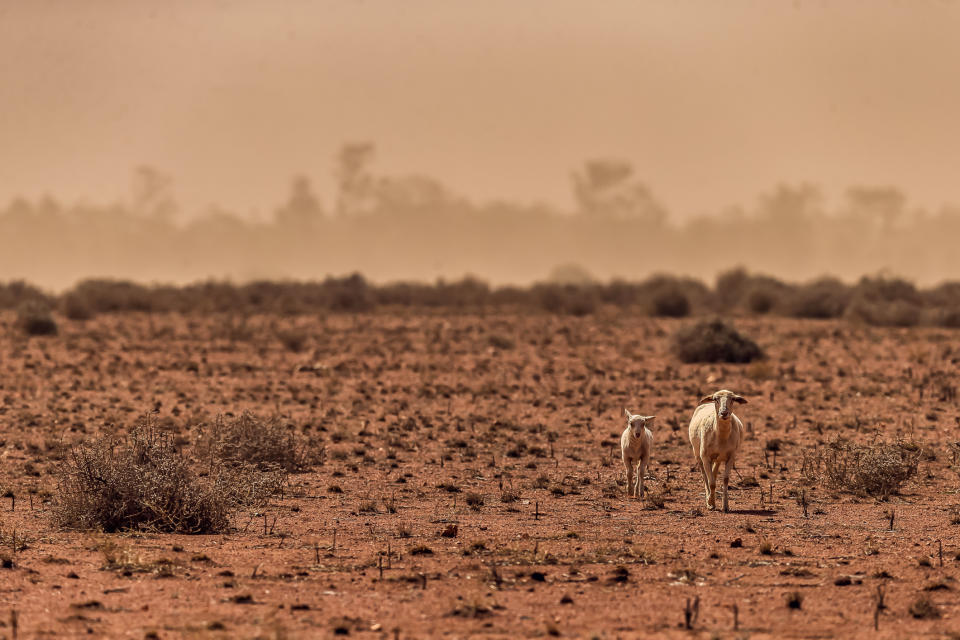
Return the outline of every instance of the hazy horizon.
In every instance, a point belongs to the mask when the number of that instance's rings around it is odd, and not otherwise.
[[[960,192],[953,171],[960,163],[960,82],[960,4],[953,2],[668,2],[612,0],[601,5],[575,0],[516,2],[250,0],[50,2],[0,3],[0,233],[18,239],[0,255],[0,280],[22,277],[56,288],[93,275],[170,282],[208,278],[315,278],[358,271],[375,280],[458,278],[469,273],[496,284],[544,279],[558,264],[579,263],[600,279],[668,272],[707,278],[735,265],[795,281],[831,273],[847,280],[885,270],[924,283],[960,278],[953,240],[960,229]]]
[[[378,166],[388,174],[426,173],[476,201],[504,199],[571,209],[569,174],[589,157],[620,157],[633,163],[640,178],[678,220],[748,203],[776,183],[814,182],[833,198],[849,185],[895,185],[928,210],[960,199],[951,168],[960,162],[960,133],[952,123],[960,107],[959,4],[952,2],[608,2],[601,6],[576,1],[453,3],[437,0],[413,0],[400,4],[369,2],[128,2],[94,0],[82,3],[6,3],[0,6],[0,87],[5,118],[0,119],[0,202],[48,193],[69,202],[117,201],[128,193],[130,168],[145,163],[174,176],[177,202],[187,218],[215,205],[243,214],[268,215],[294,174],[309,175],[323,193],[331,192],[331,157],[346,141],[371,140],[379,146]]]

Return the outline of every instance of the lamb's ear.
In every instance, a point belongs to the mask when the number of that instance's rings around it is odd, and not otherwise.
[[[631,413],[630,413],[628,409],[624,408],[624,413],[627,418],[630,419],[633,417]]]
[[[702,398],[698,404],[701,404],[710,403],[714,401],[714,397],[713,395],[709,395]]]
[[[653,422],[656,418],[656,416],[646,416],[643,418],[645,423],[649,423]]]
[[[743,397],[739,395],[734,395],[732,399],[735,402],[746,404],[749,402]]]

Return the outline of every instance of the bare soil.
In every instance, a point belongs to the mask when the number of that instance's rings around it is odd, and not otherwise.
[[[320,638],[343,634],[362,638],[489,637],[711,638],[944,637],[957,630],[960,510],[951,444],[959,439],[955,370],[960,354],[959,334],[943,329],[878,329],[841,322],[758,318],[734,319],[736,326],[766,349],[769,359],[747,365],[684,365],[670,351],[671,334],[694,320],[658,320],[603,311],[585,318],[527,315],[372,314],[313,317],[107,314],[85,322],[61,319],[59,336],[27,338],[14,327],[14,314],[2,314],[0,386],[0,525],[0,637]],[[323,462],[290,477],[288,488],[265,511],[238,513],[231,531],[218,536],[61,531],[53,522],[58,470],[70,445],[103,434],[121,434],[149,410],[189,448],[198,423],[245,410],[280,417],[324,449]],[[918,473],[888,500],[847,493],[803,477],[804,455],[840,437],[859,443],[908,441],[923,449]],[[750,399],[737,411],[749,430],[731,488],[731,513],[709,512],[686,434],[689,417],[701,395],[727,387]],[[627,499],[618,447],[623,408],[658,416],[646,501]],[[924,597],[934,604],[925,618],[915,602]],[[884,592],[884,608],[877,613],[877,590]]]

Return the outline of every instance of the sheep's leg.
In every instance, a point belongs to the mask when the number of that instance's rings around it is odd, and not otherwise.
[[[708,488],[709,497],[707,499],[707,505],[712,510],[717,508],[717,470],[718,466],[716,462],[711,462],[703,465],[706,470],[707,468],[707,477],[710,481],[710,485]]]
[[[624,456],[623,463],[626,471],[627,489],[628,496],[633,496],[635,488],[634,486],[635,482],[634,475],[634,468],[631,460]]]
[[[703,480],[705,488],[705,497],[707,502],[708,508],[710,503],[710,485],[708,477],[705,469],[706,467],[703,462],[698,455],[698,464]]]
[[[716,509],[716,476],[713,465],[707,461],[703,465],[708,482],[707,491],[707,505],[709,509],[714,510]]]
[[[728,496],[730,472],[733,462],[731,458],[728,458],[725,463],[724,467],[723,482],[723,497],[722,501],[723,510],[725,513],[729,512]]]

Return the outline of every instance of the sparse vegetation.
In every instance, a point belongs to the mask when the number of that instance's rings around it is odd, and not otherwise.
[[[911,616],[917,619],[932,619],[941,617],[941,612],[939,608],[929,596],[922,594],[915,600],[911,604],[909,608],[909,612]]]
[[[200,459],[224,462],[235,465],[251,464],[262,470],[282,469],[287,472],[298,472],[307,469],[312,462],[311,447],[278,417],[263,419],[250,412],[244,412],[238,417],[232,420],[219,415],[212,424],[200,428],[195,449]]]
[[[316,628],[316,614],[375,591],[389,604],[424,591],[431,616],[464,610],[447,618],[452,634],[506,628],[521,634],[546,635],[540,615],[597,606],[598,598],[640,592],[672,581],[676,603],[626,627],[683,630],[688,608],[692,633],[725,635],[739,620],[713,597],[697,621],[694,598],[722,585],[740,593],[741,633],[757,627],[780,635],[812,614],[846,611],[830,593],[860,597],[865,626],[871,613],[887,635],[913,637],[932,624],[907,612],[919,594],[949,600],[954,594],[956,497],[949,487],[960,467],[960,443],[951,449],[957,386],[951,372],[960,356],[948,330],[892,331],[852,317],[826,322],[774,318],[735,320],[738,331],[769,346],[770,357],[744,365],[683,366],[665,356],[674,329],[697,320],[650,319],[647,292],[623,282],[614,294],[593,282],[600,297],[593,317],[552,316],[525,308],[521,289],[508,316],[483,310],[497,289],[457,289],[470,313],[446,313],[440,299],[426,313],[396,307],[357,315],[208,314],[97,312],[87,323],[62,321],[62,338],[28,341],[18,329],[6,334],[0,442],[7,459],[1,490],[0,571],[21,585],[33,625],[37,595],[51,591],[81,605],[96,600],[109,615],[51,622],[102,635],[112,619],[128,621],[139,612],[139,596],[176,593],[185,612],[210,598],[234,609],[280,610],[290,636],[331,631],[330,615]],[[177,538],[164,534],[171,517],[150,516],[143,506],[123,525],[45,523],[43,514],[59,512],[76,450],[99,451],[118,499],[84,504],[118,506],[162,473],[179,478],[175,508],[196,511],[190,496],[221,490],[222,536]],[[703,509],[702,479],[690,463],[686,419],[696,399],[729,383],[751,401],[738,412],[749,430],[733,478],[736,514],[726,516]],[[624,499],[617,413],[623,403],[637,402],[661,417],[644,501]],[[174,463],[157,470],[130,453],[133,420],[144,404]],[[727,300],[678,280],[693,314],[722,308],[743,319],[755,279],[731,283]],[[429,635],[426,625],[401,613],[396,621],[356,611],[359,622],[339,626],[344,634]],[[834,442],[872,448],[906,469],[906,484],[873,479],[867,450],[830,451]],[[184,622],[232,636],[271,635],[236,616],[216,614],[214,622]],[[260,283],[248,308],[273,303],[294,311],[322,303],[285,297],[283,288]],[[586,630],[575,616],[554,624],[564,638],[610,633],[609,624]],[[886,612],[865,598],[890,579],[897,593]],[[282,343],[287,330],[308,336],[300,352]],[[711,532],[693,543],[674,535],[675,527]],[[916,535],[917,527],[939,531],[944,545]],[[263,487],[276,478],[287,478],[279,494]],[[790,614],[788,591],[806,596]],[[426,284],[400,306],[435,291]],[[839,551],[850,565],[821,562]],[[471,619],[474,599],[490,611]],[[182,516],[183,531],[206,528]],[[301,584],[295,602],[281,594]],[[875,497],[906,495],[879,506]],[[530,590],[534,596],[517,600],[508,594]],[[383,289],[369,286],[377,306]],[[784,312],[780,297],[768,314]],[[843,526],[852,515],[865,526]]]
[[[682,362],[689,363],[703,362],[710,363],[722,362],[733,363],[748,363],[763,357],[763,352],[753,340],[742,335],[729,325],[719,320],[712,320],[698,323],[677,332],[673,342],[673,350]]]
[[[916,474],[922,453],[921,449],[915,445],[903,442],[862,445],[837,440],[804,455],[803,473],[808,482],[825,484],[833,488],[883,499],[899,492],[903,484]]]
[[[49,336],[58,334],[58,326],[51,313],[50,309],[44,301],[34,299],[28,300],[20,305],[17,311],[17,327],[27,334],[33,336]]]
[[[215,533],[225,531],[232,513],[240,506],[262,504],[279,489],[283,481],[282,472],[265,473],[244,467],[227,468],[217,464],[208,465],[206,478],[199,477],[186,458],[177,448],[172,437],[160,431],[148,416],[136,424],[127,437],[120,439],[107,436],[74,447],[60,469],[59,492],[54,513],[57,524],[63,528],[112,532],[127,530],[153,530],[171,533]]]

